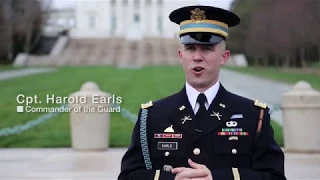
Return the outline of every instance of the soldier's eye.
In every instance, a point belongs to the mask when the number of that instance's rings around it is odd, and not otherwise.
[[[185,49],[188,50],[194,50],[195,48],[195,46],[186,46]]]
[[[213,48],[209,46],[203,46],[202,50],[203,49],[204,50],[208,50],[213,51]]]

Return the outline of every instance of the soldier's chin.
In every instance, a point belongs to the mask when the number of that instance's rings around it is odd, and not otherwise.
[[[202,79],[204,78],[199,79],[201,78],[194,78],[190,83],[190,85],[194,87],[195,88],[203,88],[207,86],[207,83]]]

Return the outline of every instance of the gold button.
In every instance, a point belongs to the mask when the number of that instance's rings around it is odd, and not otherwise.
[[[169,152],[165,152],[165,156],[169,156],[170,153]]]
[[[232,153],[235,154],[237,154],[237,150],[236,149],[232,149]]]
[[[195,155],[199,155],[200,153],[200,149],[199,148],[195,148],[193,151],[193,152]]]

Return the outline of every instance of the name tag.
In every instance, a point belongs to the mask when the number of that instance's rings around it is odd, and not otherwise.
[[[160,150],[178,150],[178,142],[158,142],[158,146],[157,149]]]

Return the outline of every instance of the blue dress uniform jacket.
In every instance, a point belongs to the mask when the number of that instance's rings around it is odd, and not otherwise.
[[[142,107],[139,112],[139,117],[132,134],[132,141],[122,160],[121,169],[118,180],[173,180],[175,176],[168,167],[190,167],[187,161],[189,157],[195,162],[205,165],[210,169],[214,180],[285,180],[284,169],[284,155],[281,149],[274,140],[274,133],[270,123],[269,108],[263,105],[258,104],[251,100],[228,92],[221,84],[217,95],[211,104],[204,118],[200,120],[196,120],[194,114],[187,97],[185,88],[175,94],[160,100],[153,102],[152,106],[148,107],[147,124],[147,135],[148,149],[152,165],[152,169],[146,169],[146,167],[141,146],[140,131],[140,120]],[[260,129],[258,133],[256,129]]]

